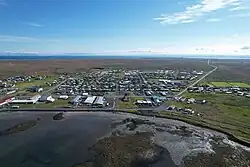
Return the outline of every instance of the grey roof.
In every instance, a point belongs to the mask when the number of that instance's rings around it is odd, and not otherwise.
[[[103,105],[104,103],[104,97],[100,96],[98,96],[95,101],[94,104],[97,105]]]
[[[80,101],[81,97],[82,96],[77,95],[79,96],[76,96],[73,100],[72,98],[71,102],[76,103]]]
[[[88,96],[86,100],[85,99],[84,103],[89,104],[91,104],[95,101],[96,97],[97,96]]]

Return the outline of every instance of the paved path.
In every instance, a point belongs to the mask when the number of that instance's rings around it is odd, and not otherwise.
[[[210,66],[214,68],[214,69],[210,71],[204,75],[199,79],[187,87],[182,91],[176,95],[176,97],[180,96],[188,90],[188,88],[193,87],[194,86],[205,78],[212,73],[217,70],[218,67],[211,65]]]
[[[63,84],[67,81],[67,79],[63,81],[57,85],[47,90],[42,92],[43,94],[47,94],[47,93],[51,92]]]

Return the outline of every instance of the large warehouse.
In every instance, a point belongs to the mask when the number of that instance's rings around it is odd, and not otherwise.
[[[96,96],[88,96],[86,100],[85,99],[84,104],[88,105],[92,105],[94,102],[96,98]]]

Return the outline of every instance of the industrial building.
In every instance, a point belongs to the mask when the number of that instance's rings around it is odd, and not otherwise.
[[[86,100],[85,99],[84,104],[88,105],[92,105],[97,97],[95,96],[88,96]]]
[[[54,102],[55,101],[54,97],[53,99],[51,95],[43,95],[39,98],[39,102]]]
[[[105,98],[101,96],[97,96],[93,104],[92,105],[94,106],[103,107],[105,102],[104,99]]]
[[[74,97],[69,103],[73,104],[77,104],[81,102],[81,99],[82,97],[78,95],[79,96]]]
[[[36,95],[28,99],[21,99],[23,100],[19,99],[18,99],[10,101],[10,104],[35,104],[41,97],[41,95]]]
[[[30,100],[32,100],[36,103],[41,97],[41,95],[36,95],[30,98]]]
[[[8,103],[12,104],[35,104],[35,101],[33,100],[29,100],[25,99],[27,100],[13,100]]]

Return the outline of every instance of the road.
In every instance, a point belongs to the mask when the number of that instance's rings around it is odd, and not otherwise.
[[[176,97],[180,96],[188,90],[188,88],[193,87],[194,86],[205,78],[212,73],[217,70],[218,67],[211,65],[208,63],[210,66],[214,68],[214,69],[210,71],[204,75],[196,81],[187,87],[182,91],[176,95],[174,96]]]
[[[67,81],[67,79],[63,81],[57,85],[43,92],[43,94],[47,94],[47,93],[51,92],[63,84]]]

